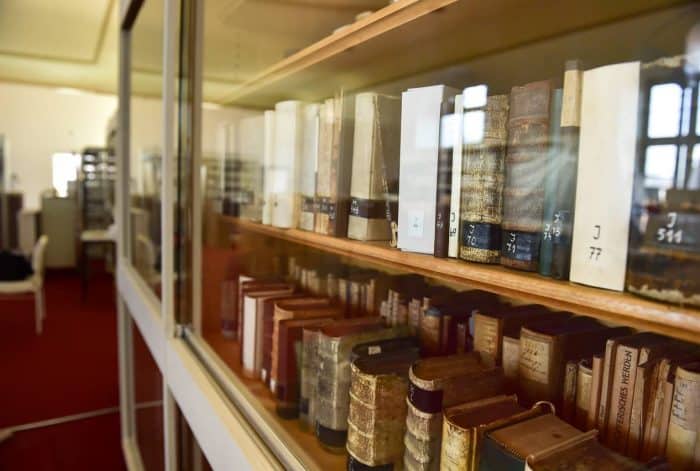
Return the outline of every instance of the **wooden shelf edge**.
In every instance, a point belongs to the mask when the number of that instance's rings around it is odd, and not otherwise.
[[[351,48],[394,29],[402,26],[420,17],[455,3],[460,0],[401,0],[376,11],[367,17],[348,25],[344,29],[337,31],[264,70],[252,78],[244,82],[228,95],[221,100],[224,104],[230,104],[292,74],[325,60]]]
[[[342,238],[337,238],[296,229],[282,229],[228,216],[220,216],[227,223],[236,225],[239,229],[293,242],[334,254],[360,259],[373,264],[390,268],[405,270],[432,278],[486,290],[504,296],[536,303],[633,327],[643,330],[650,330],[680,339],[696,342],[700,339],[700,310],[655,302],[627,293],[609,291],[568,282],[549,279],[536,274],[507,269],[499,266],[478,264],[452,259],[440,259],[429,255],[405,252],[389,247],[385,244],[363,242]]]

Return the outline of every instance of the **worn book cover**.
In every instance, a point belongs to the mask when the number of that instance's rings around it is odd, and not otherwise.
[[[319,139],[317,165],[316,179],[315,202],[314,231],[323,234],[328,233],[328,209],[330,202],[331,162],[334,134],[334,124],[335,102],[335,98],[328,98],[320,105],[319,112]]]
[[[275,113],[273,110],[265,110],[264,115],[263,172],[263,196],[262,223],[267,225],[271,224],[272,219],[273,197],[272,192],[273,186],[272,182],[275,173],[274,166],[274,143]]]
[[[299,187],[298,175],[301,162],[301,158],[303,135],[303,124],[302,113],[304,106],[303,102],[292,100],[280,102],[275,105],[274,146],[273,165],[269,173],[271,186],[270,191],[272,203],[271,218],[271,224],[276,227],[287,228],[296,227],[300,208],[298,204]]]
[[[525,471],[553,471],[574,469],[578,471],[640,471],[650,469],[646,466],[631,459],[625,457],[601,445],[597,439],[597,431],[593,430],[571,438],[546,449],[531,454],[526,460]]]
[[[472,108],[464,112],[464,126],[469,126],[470,132],[465,132],[461,174],[460,240],[459,255],[464,260],[488,263],[498,263],[501,247],[501,227],[503,212],[503,189],[505,181],[505,162],[509,100],[507,95],[497,95],[486,98],[485,103],[478,101],[472,104],[483,104],[484,106]]]
[[[562,391],[566,362],[573,358],[580,358],[602,349],[608,336],[615,334],[617,328],[607,328],[589,318],[575,317],[565,323],[555,324],[551,322],[529,325],[522,328],[521,339],[519,369],[520,396],[526,405],[539,400],[546,400],[554,403],[559,408],[562,404]]]
[[[515,87],[511,90],[508,123],[508,146],[507,144],[502,230],[502,241],[500,263],[505,266],[530,271],[537,271],[538,265],[543,213],[545,172],[549,145],[549,136],[552,83],[546,80]]]
[[[564,381],[562,393],[562,404],[561,417],[566,421],[574,425],[574,421],[576,402],[577,383],[578,375],[578,360],[570,360],[566,362],[564,376]]]
[[[505,381],[501,368],[490,368],[482,364],[478,353],[472,352],[466,354],[429,358],[416,361],[409,372],[408,411],[406,421],[406,433],[404,440],[406,447],[404,458],[424,465],[431,469],[439,467],[442,423],[442,409],[466,401],[472,401],[500,394],[506,392]]]
[[[418,349],[415,343],[413,349],[393,350],[389,341],[366,344],[361,349],[353,348],[353,354],[361,355],[351,363],[350,408],[348,418],[348,436],[347,449],[349,454],[358,461],[368,466],[400,465],[403,457],[403,437],[405,430],[406,404],[404,400],[408,390],[408,371],[411,364],[418,359]]]
[[[347,439],[347,421],[349,409],[350,372],[350,360],[352,348],[357,344],[401,336],[406,334],[406,329],[401,327],[383,328],[378,324],[374,329],[366,327],[360,332],[348,333],[346,328],[334,325],[321,328],[318,346],[319,367],[318,376],[318,401],[316,431],[316,436],[323,445],[330,448],[337,448],[344,447]]]
[[[666,455],[673,470],[691,470],[700,468],[700,361],[682,365],[677,368],[675,373],[673,397],[669,422],[666,446]]]
[[[583,434],[582,432],[550,413],[531,418],[517,423],[492,430],[486,433],[483,442],[479,464],[479,471],[506,471],[524,469],[526,459],[530,456]]]
[[[398,185],[400,130],[400,98],[369,92],[356,95],[352,172],[348,226],[348,238],[359,240],[391,240],[391,206],[388,193]]]
[[[592,358],[586,358],[579,361],[577,371],[575,399],[575,407],[573,424],[579,429],[584,431],[588,430],[587,421],[591,400],[591,396],[593,368],[593,362]]]
[[[448,471],[475,471],[478,463],[478,456],[483,430],[489,427],[497,426],[500,422],[526,410],[517,403],[517,396],[498,395],[494,397],[470,402],[445,409],[442,434],[441,461],[440,459],[441,470]]]

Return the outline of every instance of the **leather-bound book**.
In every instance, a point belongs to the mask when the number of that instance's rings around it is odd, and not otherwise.
[[[448,258],[449,247],[450,207],[452,193],[451,189],[452,181],[452,162],[455,143],[455,116],[454,112],[455,102],[454,97],[447,97],[441,105],[437,175],[435,221],[434,256],[440,258]]]
[[[543,317],[553,315],[546,307],[539,305],[525,305],[521,306],[503,305],[495,305],[492,310],[483,309],[477,310],[474,314],[474,350],[481,352],[484,363],[501,366],[503,337],[504,331],[518,330],[529,321],[531,322]]]
[[[263,312],[263,300],[270,298],[282,298],[287,297],[292,294],[293,288],[287,287],[279,289],[255,291],[248,292],[244,295],[243,302],[243,321],[242,354],[243,372],[245,376],[253,378],[260,378],[262,368],[263,358],[264,325]]]
[[[593,430],[586,433],[581,434],[530,455],[526,459],[525,471],[555,471],[566,470],[589,471],[640,471],[653,469],[631,459],[625,457],[601,445],[597,439],[597,431]]]
[[[395,327],[391,328],[370,328],[364,325],[360,331],[350,331],[345,326],[333,325],[321,329],[318,344],[319,369],[318,374],[318,402],[316,428],[316,435],[322,445],[332,450],[344,448],[347,437],[347,422],[349,409],[350,371],[350,360],[352,348],[357,344],[386,339],[404,335],[407,330]]]
[[[565,69],[559,137],[558,155],[556,171],[556,186],[553,216],[549,230],[551,234],[552,251],[551,266],[551,278],[567,280],[569,276],[571,257],[571,247],[575,209],[575,197],[581,112],[581,94],[583,83],[583,72],[581,62],[576,60],[566,61]]]
[[[304,328],[321,328],[330,324],[334,321],[333,317],[321,317],[323,318],[289,319],[279,321],[279,335],[277,356],[278,372],[274,394],[277,400],[276,405],[276,411],[279,416],[286,419],[298,418],[300,403],[301,369],[303,352],[302,348],[303,332]]]
[[[476,310],[490,310],[499,304],[498,297],[492,293],[476,290],[456,293],[447,290],[444,296],[434,295],[430,300],[430,306],[425,312],[421,319],[420,330],[421,348],[425,355],[440,355],[457,353],[457,325],[461,322],[467,321]]]
[[[301,161],[301,155],[303,135],[303,128],[302,111],[305,105],[300,101],[289,100],[275,104],[274,149],[273,166],[271,175],[271,195],[272,201],[271,224],[276,227],[287,228],[296,227],[299,213],[298,196],[299,188],[297,178]]]
[[[328,214],[330,202],[331,190],[331,156],[333,151],[334,127],[335,99],[330,97],[320,105],[319,112],[319,140],[315,200],[314,232],[325,234],[328,232],[329,221]]]
[[[464,354],[422,359],[413,364],[409,373],[409,387],[407,399],[408,410],[406,420],[404,466],[408,469],[439,469],[442,434],[443,408],[500,394],[505,392],[505,381],[500,368],[489,368],[481,363],[479,353],[472,352]]]
[[[404,353],[415,350],[419,352],[419,343],[417,338],[413,336],[404,336],[359,344],[353,347],[351,351],[350,358],[351,363],[357,359],[363,357],[384,354]],[[409,372],[407,367],[406,373]]]
[[[638,126],[638,100],[640,62],[629,62],[600,67],[583,72],[583,82],[576,194],[576,214],[573,233],[570,276],[571,281],[597,287],[620,291],[624,289],[628,247],[631,206]]]
[[[561,164],[560,160],[563,156],[560,152],[560,118],[562,107],[562,97],[564,91],[560,88],[553,91],[551,102],[548,155],[545,169],[543,219],[538,268],[538,272],[544,276],[551,276],[553,248],[553,226],[555,219],[555,207],[559,181],[558,171]]]
[[[319,130],[319,104],[308,104],[303,107],[302,114],[302,143],[299,178],[300,178],[298,199],[299,215],[298,227],[303,230],[314,231],[316,172],[318,156]]]
[[[503,195],[502,241],[500,263],[505,266],[530,271],[537,271],[542,224],[544,196],[544,182],[549,141],[550,109],[552,86],[551,81],[538,81],[511,89],[508,124],[508,140],[506,157],[505,184]]]
[[[399,467],[403,457],[403,437],[405,430],[406,404],[404,400],[408,389],[408,371],[411,365],[419,356],[417,342],[413,341],[413,347],[399,351],[390,346],[394,339],[375,343],[365,344],[358,348],[353,348],[353,355],[359,355],[351,364],[351,378],[347,449],[350,456],[356,461],[371,469],[381,469],[386,466]],[[358,465],[351,469],[360,469]]]
[[[359,240],[391,240],[391,216],[387,217],[388,203],[386,193],[388,193],[388,180],[398,180],[400,132],[400,98],[368,92],[358,94],[355,99],[355,119],[351,186],[350,193],[351,198],[348,223],[348,238]]]
[[[501,471],[522,470],[525,466],[525,461],[529,456],[565,442],[584,433],[557,417],[553,413],[549,413],[491,430],[486,433],[483,439],[479,464],[479,471]]]
[[[700,445],[699,441],[700,429],[700,361],[681,365],[677,368],[675,373],[673,399],[666,444],[666,455],[673,470],[692,470],[700,468]]]
[[[355,96],[342,94],[332,100],[332,118],[330,156],[323,156],[329,160],[327,166],[318,171],[317,195],[319,199],[319,211],[316,217],[321,219],[320,224],[316,225],[317,231],[337,237],[346,237],[350,202],[350,191],[352,168],[355,110]],[[320,195],[319,187],[324,191]]]
[[[270,377],[270,389],[274,394],[277,389],[277,381],[280,373],[279,368],[279,357],[281,352],[279,345],[279,325],[283,320],[292,319],[327,318],[328,317],[339,317],[341,313],[337,306],[330,305],[327,298],[298,298],[275,303],[273,319]]]
[[[302,342],[302,361],[300,395],[300,421],[303,426],[313,432],[315,428],[316,419],[318,378],[320,359],[318,353],[318,346],[321,333],[321,327],[307,327],[303,329]],[[382,322],[381,318],[373,317],[350,319],[338,319],[334,321],[334,326],[345,329],[350,332],[366,329],[373,330],[378,329]]]
[[[243,301],[246,294],[253,291],[266,291],[291,288],[291,284],[277,280],[268,280],[254,279],[245,275],[240,275],[237,290],[237,295],[236,324],[237,339],[242,345],[244,323],[243,314]]]
[[[608,328],[589,318],[576,317],[564,322],[551,322],[535,323],[522,327],[520,343],[519,380],[520,391],[519,396],[526,405],[542,400],[551,401],[560,411],[566,362],[571,359],[585,357],[601,350],[608,338],[620,332],[620,328]]]
[[[274,308],[275,302],[299,298],[307,298],[309,297],[301,293],[297,293],[289,296],[281,297],[274,296],[261,299],[262,307],[257,308],[262,310],[262,327],[263,331],[262,354],[262,367],[260,377],[263,382],[269,387],[272,359],[273,330],[274,322]],[[317,300],[320,298],[312,298],[311,299]]]
[[[482,87],[465,88],[465,110],[464,115],[465,127],[469,126],[470,131],[466,131],[463,139],[464,143],[461,190],[461,220],[459,257],[465,260],[486,263],[498,263],[501,249],[501,226],[503,214],[503,189],[505,181],[505,160],[509,103],[507,95],[496,95],[479,99],[469,99],[471,89]],[[483,127],[483,133],[478,131]]]
[[[478,463],[478,456],[483,430],[515,415],[526,411],[517,402],[517,397],[513,395],[501,395],[462,404],[445,409],[444,414],[440,467],[444,471],[475,471]]]
[[[576,396],[576,385],[578,374],[578,360],[570,360],[566,362],[564,373],[564,378],[562,390],[562,404],[561,417],[566,421],[573,425],[574,423]]]
[[[577,371],[575,399],[574,421],[573,424],[579,429],[584,431],[588,429],[587,424],[587,419],[589,411],[592,385],[592,358],[586,358],[579,361]]]
[[[635,458],[640,458],[643,442],[644,422],[646,418],[645,412],[649,407],[649,398],[650,400],[654,373],[658,372],[657,367],[661,358],[656,357],[639,364],[636,368],[636,372],[633,391],[627,448],[626,455]]]
[[[435,204],[437,192],[437,181],[441,103],[447,98],[459,93],[454,89],[441,85],[413,88],[402,93],[401,128],[398,223],[398,247],[404,251],[433,254],[435,239]]]

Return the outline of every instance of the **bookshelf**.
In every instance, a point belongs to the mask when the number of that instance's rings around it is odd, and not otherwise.
[[[696,343],[700,332],[700,310],[676,306],[647,300],[628,293],[614,292],[546,278],[536,274],[507,269],[499,266],[478,264],[452,259],[441,259],[428,255],[405,252],[389,247],[388,243],[355,241],[343,238],[337,238],[296,229],[282,229],[228,216],[221,216],[223,224],[233,224],[240,230],[288,241],[331,253],[365,261],[382,267],[409,271],[435,279],[481,289],[516,299],[546,305],[552,308],[568,311],[639,329],[652,331]]]
[[[462,0],[399,0],[358,21],[354,22],[263,70],[244,82],[234,86],[218,100],[223,104],[257,108],[272,107],[276,102],[289,99],[313,101],[332,96],[340,89],[356,90],[496,53],[539,41],[616,22],[674,6],[692,3],[687,0],[648,0],[613,2],[581,2],[497,0],[478,2]],[[613,61],[612,49],[596,51],[596,58],[603,63]]]

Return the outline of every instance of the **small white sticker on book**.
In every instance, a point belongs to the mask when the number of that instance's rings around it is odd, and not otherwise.
[[[408,220],[409,224],[408,229],[408,236],[416,238],[422,238],[424,231],[424,210],[410,210],[408,213]]]

